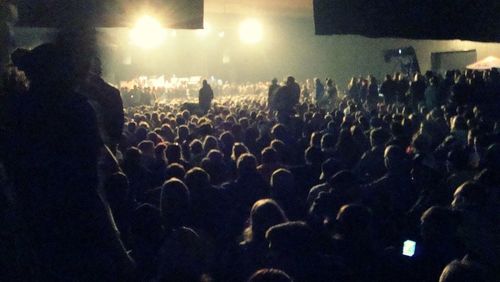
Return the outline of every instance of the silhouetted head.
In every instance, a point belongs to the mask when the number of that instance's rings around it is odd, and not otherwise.
[[[168,165],[165,172],[166,174],[167,179],[173,178],[184,179],[185,173],[185,169],[182,164],[177,163],[173,163]]]
[[[262,155],[262,164],[270,164],[277,163],[279,159],[277,151],[270,147],[266,147],[268,148],[264,148],[261,153]]]
[[[273,172],[270,183],[271,185],[271,194],[273,198],[277,197],[278,199],[284,197],[293,196],[295,192],[295,180],[292,173],[286,169],[278,169]]]
[[[31,50],[22,49],[18,49],[12,54],[11,58],[15,66],[24,72],[31,83],[31,87],[38,87],[71,86],[75,83],[77,76],[76,68],[69,52],[54,44],[50,43],[46,43],[38,46]]]
[[[255,174],[256,172],[257,163],[256,159],[253,155],[249,153],[244,153],[246,154],[241,155],[237,163],[237,168],[239,176],[243,176]]]
[[[278,257],[286,256],[290,255],[294,256],[300,256],[314,252],[312,246],[314,245],[313,241],[314,237],[313,232],[307,224],[299,221],[289,222],[273,226],[266,233],[266,238],[269,244],[270,251],[278,255]]]
[[[249,151],[247,147],[242,143],[238,142],[233,145],[232,150],[231,159],[235,161],[237,161],[242,154],[249,153]]]
[[[262,199],[255,202],[251,210],[249,220],[250,224],[249,228],[245,232],[245,236],[247,241],[263,241],[265,238],[266,231],[271,227],[288,221],[283,210],[281,208],[274,200],[270,199]]]
[[[450,209],[445,207],[433,206],[425,211],[421,217],[421,221],[420,230],[422,238],[427,241],[440,242],[443,240],[449,241],[449,240],[454,238],[458,227],[460,222],[460,219],[457,213]]]
[[[484,270],[478,266],[471,263],[464,262],[456,260],[454,260],[447,265],[444,269],[439,279],[439,282],[467,282],[471,281],[478,282],[483,282],[490,281],[485,278]]]
[[[342,164],[338,161],[332,158],[328,159],[322,163],[322,172],[320,176],[320,180],[326,180],[328,179],[341,170],[342,166]]]
[[[164,225],[170,227],[170,228],[183,226],[183,225],[190,208],[190,196],[189,191],[185,184],[180,180],[176,178],[172,178],[164,183],[161,189],[161,199],[160,204],[161,214],[163,219]]]
[[[360,191],[359,184],[355,175],[351,171],[347,170],[341,170],[332,176],[328,181],[330,185],[332,193],[337,195],[341,197],[346,201],[354,202],[358,199],[360,195]]]
[[[361,237],[368,232],[371,222],[372,218],[372,214],[368,208],[364,206],[355,204],[343,205],[338,212],[336,220],[339,234],[340,234],[348,239],[352,239]]]
[[[391,145],[386,148],[384,154],[384,160],[386,168],[390,171],[398,171],[408,169],[409,159],[406,153],[398,146]]]
[[[287,274],[283,271],[276,269],[260,269],[251,276],[248,280],[248,282],[293,282],[292,278]]]
[[[184,181],[186,185],[189,189],[190,191],[203,189],[210,186],[210,177],[208,173],[204,170],[202,168],[196,167],[188,171],[185,175]]]
[[[455,190],[454,194],[454,198],[452,204],[451,204],[454,209],[465,209],[473,207],[484,207],[488,202],[488,191],[487,187],[478,183],[471,181],[467,181],[461,185]]]
[[[168,144],[166,149],[165,154],[167,159],[170,164],[175,163],[180,161],[181,157],[181,148],[178,144],[174,143],[172,144]]]

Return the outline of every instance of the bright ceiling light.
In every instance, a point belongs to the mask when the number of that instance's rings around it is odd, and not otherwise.
[[[130,32],[130,37],[131,43],[141,48],[146,49],[152,49],[160,47],[163,44],[167,37],[167,30],[162,27],[160,22],[150,16],[144,16],[138,20],[134,28]]]
[[[262,24],[258,21],[254,19],[247,19],[240,24],[239,35],[240,33],[240,39],[241,41],[246,43],[253,44],[257,43],[261,41],[263,37],[263,31]]]

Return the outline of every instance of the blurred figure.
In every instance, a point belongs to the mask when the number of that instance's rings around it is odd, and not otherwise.
[[[94,58],[91,62],[89,74],[80,90],[89,100],[96,113],[101,136],[105,144],[112,152],[116,152],[116,146],[121,140],[124,121],[123,102],[119,90],[112,86],[102,79],[102,68],[100,58]]]
[[[199,91],[199,106],[204,115],[205,114],[206,114],[210,108],[214,95],[213,91],[210,85],[208,84],[207,80],[203,80],[202,83],[202,87]]]
[[[392,79],[391,75],[386,75],[385,79],[382,83],[380,87],[380,92],[383,95],[385,104],[387,105],[392,104],[396,102],[396,85],[393,79]]]
[[[321,102],[323,98],[325,89],[324,90],[324,85],[322,84],[320,79],[318,78],[317,78],[313,81],[315,81],[315,100],[317,105],[319,105]]]
[[[273,78],[271,82],[271,84],[268,89],[268,95],[267,99],[269,111],[272,113],[275,110],[276,106],[275,102],[276,94],[281,85],[278,84],[278,80],[275,78]]]
[[[280,87],[277,92],[275,100],[276,106],[278,113],[278,120],[283,123],[288,123],[289,120],[296,106],[299,102],[300,98],[300,86],[296,83],[294,77],[288,77],[285,85]]]
[[[66,280],[81,280],[112,279],[127,280],[134,267],[132,260],[126,253],[115,225],[109,208],[98,193],[98,171],[97,162],[103,145],[99,132],[95,113],[85,97],[75,91],[77,82],[81,79],[68,50],[54,44],[44,44],[13,58],[14,64],[25,73],[30,82],[28,95],[21,95],[11,115],[17,119],[8,130],[7,152],[0,152],[6,158],[7,172],[16,192],[16,205],[26,227],[24,235],[31,241],[30,255],[37,258],[36,264],[41,264],[38,272],[33,274],[38,280],[56,280],[62,277]],[[41,126],[40,121],[44,121],[47,126]]]

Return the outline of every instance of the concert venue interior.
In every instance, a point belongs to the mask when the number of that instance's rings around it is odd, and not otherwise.
[[[1,0],[0,9],[0,281],[421,281],[500,281],[500,1],[494,0],[11,0]]]

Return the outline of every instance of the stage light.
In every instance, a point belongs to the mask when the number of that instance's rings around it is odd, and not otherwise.
[[[162,27],[160,22],[150,16],[144,16],[138,20],[134,28],[130,32],[130,37],[131,43],[141,48],[146,49],[152,49],[157,48],[163,44],[167,37],[167,30]]]
[[[262,24],[258,21],[254,19],[250,19],[243,21],[240,25],[239,33],[240,35],[240,39],[241,41],[246,43],[253,44],[260,42],[262,40],[263,34]]]

